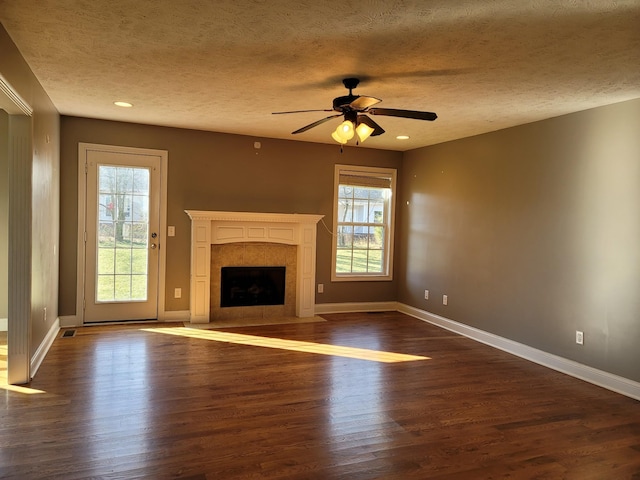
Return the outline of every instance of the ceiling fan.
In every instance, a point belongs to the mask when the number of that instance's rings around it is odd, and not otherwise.
[[[343,116],[344,120],[331,135],[338,143],[344,144],[356,134],[362,143],[368,136],[377,136],[382,134],[386,131],[365,114],[389,116],[432,121],[438,117],[432,112],[383,108],[371,108],[382,100],[374,97],[355,95],[352,92],[361,81],[357,78],[345,78],[342,83],[349,91],[348,95],[338,97],[334,99],[332,109],[306,110],[279,112],[273,112],[273,114],[284,114],[322,111],[327,112],[340,112],[321,119],[292,132],[292,134],[299,134],[335,118]]]

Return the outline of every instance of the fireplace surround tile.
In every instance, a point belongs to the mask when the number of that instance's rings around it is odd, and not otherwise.
[[[269,318],[279,316],[295,316],[296,297],[297,259],[297,247],[293,245],[286,245],[258,242],[244,242],[240,243],[211,245],[211,284],[210,307],[210,322],[248,317],[257,318]],[[226,307],[220,307],[221,277],[221,268],[228,266],[285,266],[285,305]]]

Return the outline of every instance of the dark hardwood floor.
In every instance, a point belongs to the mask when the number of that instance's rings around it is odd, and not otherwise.
[[[54,478],[161,479],[499,479],[640,479],[640,402],[560,374],[398,313],[325,315],[327,322],[228,329],[223,331],[185,330],[170,324],[100,326],[78,329],[75,337],[57,338],[30,387],[33,391],[4,391],[0,412],[0,477],[17,479]],[[406,354],[402,357],[364,352],[360,349]],[[330,349],[331,345],[357,349]]]

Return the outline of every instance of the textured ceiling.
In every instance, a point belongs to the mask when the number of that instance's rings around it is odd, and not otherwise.
[[[332,98],[347,94],[340,80],[350,75],[363,79],[354,93],[382,98],[379,107],[434,111],[440,117],[434,122],[378,116],[374,118],[388,133],[367,140],[363,147],[405,150],[477,134],[612,103],[640,97],[640,0],[472,0],[360,1],[207,0],[0,0],[0,20],[61,114],[333,144],[330,134],[339,122],[338,118],[296,136],[290,132],[330,114],[322,112],[270,115],[275,111],[331,108]],[[136,105],[131,110],[113,106],[114,100],[126,100]],[[397,141],[396,135],[407,134],[411,140]]]

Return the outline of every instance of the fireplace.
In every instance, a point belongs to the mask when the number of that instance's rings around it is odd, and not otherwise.
[[[206,323],[221,318],[232,318],[249,315],[254,316],[255,308],[262,308],[264,313],[259,316],[272,316],[276,315],[310,317],[315,314],[316,223],[321,219],[322,215],[200,211],[187,210],[192,223],[191,239],[190,322],[195,323]],[[221,307],[221,271],[223,267],[256,267],[286,266],[284,305],[267,305],[262,307],[242,306],[231,308]]]
[[[238,267],[228,266],[221,268],[220,308],[251,306],[284,305],[285,297],[285,280],[286,266],[244,266]]]
[[[297,246],[263,242],[233,242],[235,243],[215,244],[211,245],[210,288],[210,300],[209,311],[210,321],[249,318],[289,317],[296,316],[296,310]],[[222,295],[222,283],[223,269],[230,267],[253,268],[262,267],[266,268],[277,267],[285,267],[285,295],[284,302],[276,305],[239,305],[232,308],[223,307],[221,303]]]

